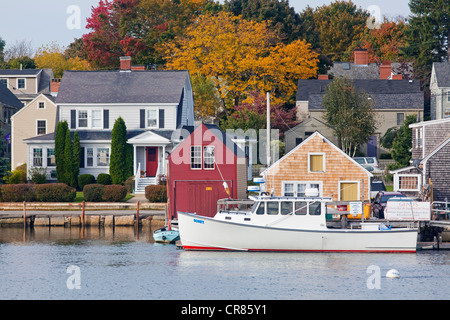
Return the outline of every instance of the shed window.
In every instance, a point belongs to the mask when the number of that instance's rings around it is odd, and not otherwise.
[[[312,172],[324,172],[324,155],[322,154],[310,154],[309,157],[309,171]]]
[[[201,169],[202,165],[202,147],[200,146],[191,146],[191,169]]]
[[[204,146],[203,149],[203,163],[204,169],[214,169],[214,146]]]
[[[289,197],[293,197],[294,195],[294,184],[292,183],[286,183],[284,186],[284,195]]]

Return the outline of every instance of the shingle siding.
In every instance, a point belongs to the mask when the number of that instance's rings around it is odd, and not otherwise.
[[[431,181],[433,185],[433,201],[441,201],[450,200],[450,144],[448,144],[443,147],[430,158],[427,162],[426,167],[426,171],[427,175],[426,178],[431,177]]]

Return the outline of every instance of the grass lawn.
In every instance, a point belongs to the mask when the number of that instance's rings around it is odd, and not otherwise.
[[[79,191],[76,192],[76,197],[74,201],[75,202],[80,203],[84,201],[84,197],[83,192]],[[132,194],[127,194],[127,195],[124,200],[121,201],[124,202],[125,202],[129,200],[135,196]]]

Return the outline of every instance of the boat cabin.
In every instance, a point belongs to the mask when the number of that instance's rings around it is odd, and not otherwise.
[[[220,209],[214,219],[225,220],[231,222],[251,224],[258,226],[268,226],[277,228],[310,229],[326,229],[326,207],[327,203],[332,201],[332,197],[283,197],[262,196],[251,199],[255,202],[249,211],[235,210],[224,210]],[[236,208],[236,204],[234,201],[231,207]],[[222,207],[227,205],[225,200]]]

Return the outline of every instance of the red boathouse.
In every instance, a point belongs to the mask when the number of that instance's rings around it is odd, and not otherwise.
[[[196,213],[203,216],[213,217],[217,211],[217,200],[222,199],[247,199],[247,162],[244,152],[222,131],[216,125],[202,124],[195,128],[191,127],[183,129],[186,138],[172,151],[168,158],[168,171],[167,184],[169,217],[177,218],[177,211]],[[226,190],[227,186],[229,195]]]

